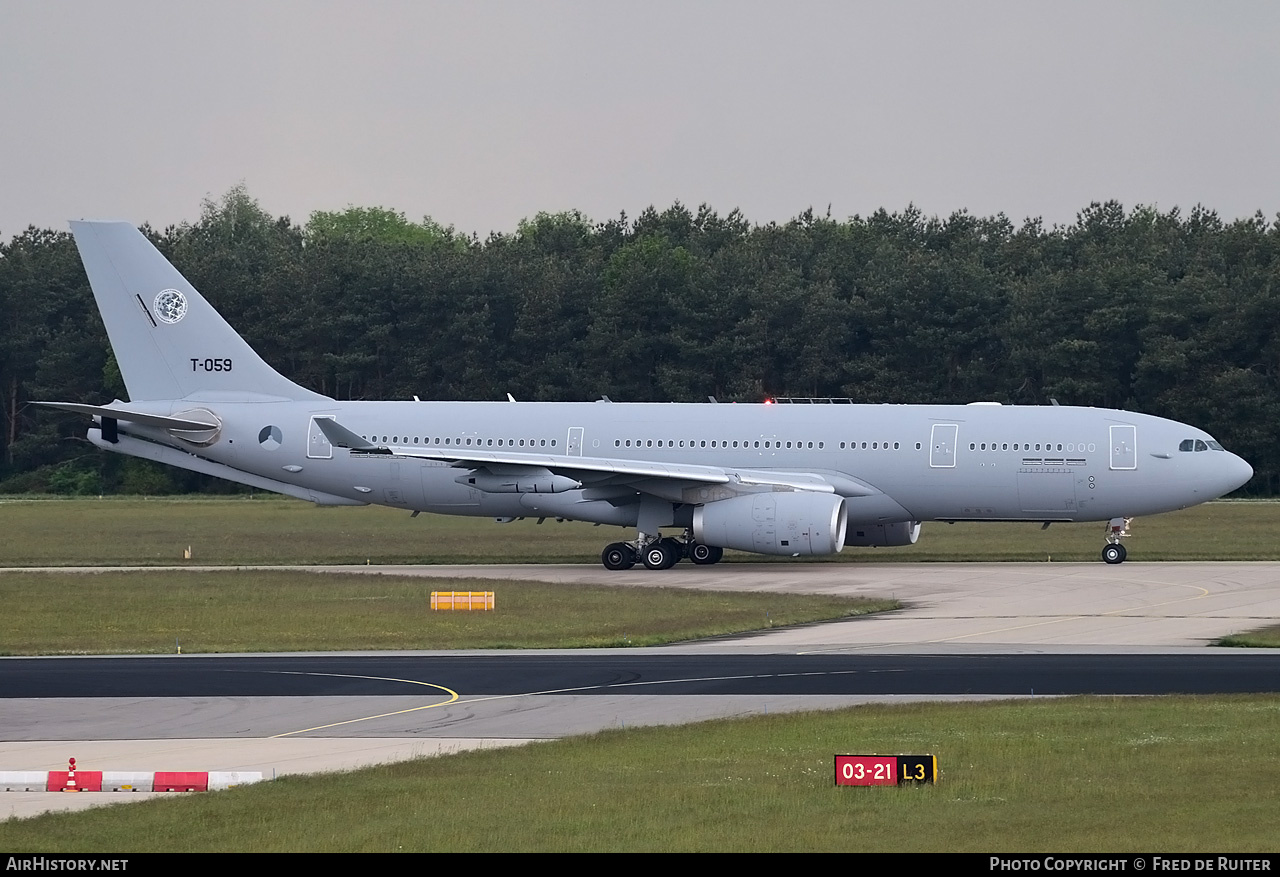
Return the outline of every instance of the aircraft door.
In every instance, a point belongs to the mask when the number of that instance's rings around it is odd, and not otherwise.
[[[956,447],[958,428],[958,424],[934,424],[931,431],[930,446],[930,468],[954,468],[956,464]]]
[[[1132,470],[1137,468],[1136,435],[1136,426],[1130,425],[1110,425],[1110,469],[1115,470]]]
[[[406,484],[402,481],[401,472],[402,463],[396,460],[390,460],[388,464],[388,479],[383,491],[385,500],[388,505],[405,506],[409,505],[407,498]]]
[[[1077,515],[1076,474],[1069,466],[1043,466],[1039,467],[1025,467],[1018,472],[1017,479],[1020,510],[1030,515],[1044,515],[1056,520],[1073,518]]]
[[[571,427],[568,431],[566,450],[566,454],[570,456],[581,456],[584,439],[584,427]]]
[[[320,415],[310,417],[308,432],[307,457],[311,459],[331,459],[333,455],[332,445],[316,423],[318,419],[334,419],[333,415]]]

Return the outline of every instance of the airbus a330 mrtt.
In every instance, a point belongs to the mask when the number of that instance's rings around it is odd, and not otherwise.
[[[923,521],[1107,522],[1104,561],[1123,562],[1128,519],[1192,506],[1228,493],[1251,478],[1252,467],[1196,427],[1136,412],[1066,406],[787,404],[727,404],[338,401],[303,388],[268,366],[136,228],[125,222],[72,222],[73,232],[130,398],[105,405],[42,403],[92,416],[89,440],[105,450],[145,458],[327,505],[380,504],[407,510],[508,519],[535,515],[635,528],[635,538],[606,545],[601,560],[610,569],[670,567],[685,557],[697,564],[717,563],[726,548],[782,556],[833,554],[845,547],[914,544]]]

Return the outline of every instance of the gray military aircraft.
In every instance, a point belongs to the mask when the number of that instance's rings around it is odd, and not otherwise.
[[[1122,563],[1129,518],[1193,506],[1235,490],[1252,476],[1252,467],[1197,428],[1141,413],[1067,406],[794,404],[549,403],[505,402],[337,401],[294,384],[265,363],[137,229],[128,223],[81,221],[71,226],[131,401],[103,405],[40,403],[92,416],[89,440],[105,450],[145,458],[327,505],[380,504],[412,511],[496,518],[551,517],[635,528],[637,538],[606,545],[601,560],[608,569],[669,568],[681,559],[713,565],[727,548],[781,556],[834,554],[844,547],[915,544],[923,521],[1106,521],[1105,562]],[[663,528],[679,528],[680,536],[662,536]]]

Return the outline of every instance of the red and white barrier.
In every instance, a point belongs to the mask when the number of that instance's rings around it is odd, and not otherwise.
[[[46,791],[49,779],[49,771],[0,771],[0,791]]]
[[[73,759],[67,771],[0,771],[0,791],[101,792],[129,792],[133,791],[182,792],[220,790],[264,780],[262,773],[254,771],[136,772],[88,771],[76,769]]]

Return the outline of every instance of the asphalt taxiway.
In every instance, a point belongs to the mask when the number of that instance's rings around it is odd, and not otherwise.
[[[0,659],[0,769],[61,769],[72,755],[85,770],[261,770],[266,775],[339,769],[479,746],[510,745],[613,727],[927,697],[955,699],[1097,693],[1280,691],[1280,652],[1213,648],[1216,637],[1274,622],[1280,615],[1280,563],[1133,563],[1111,567],[1100,564],[900,564],[752,563],[612,573],[587,565],[320,568],[374,574],[453,576],[713,589],[895,596],[908,608],[889,614],[653,649],[270,656]],[[108,803],[126,795],[7,793],[0,796],[0,816]]]

